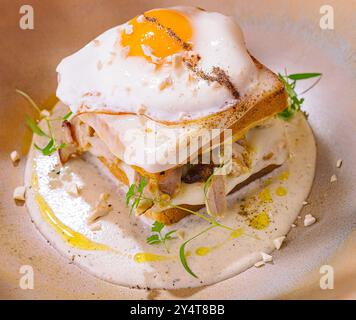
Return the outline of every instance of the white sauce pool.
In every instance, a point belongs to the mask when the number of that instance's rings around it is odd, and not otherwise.
[[[229,197],[229,211],[221,222],[236,229],[235,234],[228,230],[216,228],[189,243],[186,248],[190,253],[187,259],[189,266],[199,278],[194,278],[185,271],[179,259],[179,248],[183,241],[178,238],[168,242],[169,253],[160,245],[147,245],[146,238],[151,235],[150,229],[153,221],[143,217],[130,216],[125,204],[125,192],[90,158],[72,160],[61,169],[55,155],[44,156],[32,148],[28,157],[25,178],[27,189],[26,203],[30,214],[36,226],[46,239],[63,255],[67,257],[84,270],[100,278],[113,283],[130,287],[175,289],[208,285],[234,276],[252,266],[261,259],[260,251],[270,253],[274,250],[273,239],[287,234],[299,214],[303,202],[308,196],[314,177],[316,154],[315,141],[310,127],[302,114],[298,114],[291,122],[285,122],[288,144],[291,156],[281,167],[259,180],[252,183]],[[112,211],[100,220],[101,230],[91,231],[86,219],[102,192],[110,193],[109,202],[112,206]],[[167,231],[175,229],[183,231],[186,240],[208,226],[207,222],[195,216],[189,216],[173,226],[163,229]],[[79,197],[70,195],[65,189],[65,185],[74,181],[82,188]]]

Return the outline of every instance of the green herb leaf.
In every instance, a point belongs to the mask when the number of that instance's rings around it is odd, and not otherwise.
[[[68,120],[69,118],[73,113],[71,110],[70,112],[68,112],[64,117],[63,115],[63,120]]]
[[[203,234],[216,227],[218,227],[219,226],[215,224],[211,226],[202,231],[186,241],[182,244],[180,248],[179,253],[180,260],[183,266],[187,272],[193,276],[193,277],[198,278],[198,277],[190,268],[187,262],[185,252],[185,248],[188,243],[197,238]]]
[[[135,188],[136,188],[135,184],[131,184],[126,194],[126,206],[128,206],[132,197],[135,195]]]
[[[310,79],[311,78],[320,77],[322,73],[295,73],[297,74],[292,74],[284,76],[278,73],[279,78],[283,83],[286,91],[288,95],[288,107],[278,114],[278,117],[284,120],[288,120],[292,118],[296,112],[301,110],[301,107],[304,102],[304,98],[298,98],[298,95],[295,90],[296,84],[298,80]],[[314,84],[302,93],[302,94],[306,92],[314,86],[321,79],[319,78]],[[288,81],[292,79],[292,82]]]
[[[58,149],[62,149],[66,147],[66,143],[61,143],[58,147]]]
[[[157,221],[155,221],[152,226],[151,231],[154,232],[159,232],[157,233],[162,232],[160,231],[164,228],[164,224]]]
[[[173,230],[165,234],[164,239],[166,240],[170,240],[175,239],[170,236],[178,230]]]
[[[130,203],[133,198],[133,201],[130,208],[130,214],[132,214],[133,210],[138,207],[142,199],[144,189],[148,183],[147,179],[143,176],[140,180],[138,187],[134,184],[132,184],[126,194],[126,204],[128,207]]]
[[[155,235],[152,235],[146,239],[146,242],[151,245],[156,244],[158,244],[162,242],[162,240],[160,239],[158,234],[153,234]]]
[[[33,107],[39,114],[41,111],[40,109],[34,101],[29,95],[22,91],[18,89],[15,90],[15,91],[24,97]]]
[[[294,80],[301,80],[308,79],[312,78],[319,77],[323,74],[319,73],[297,73],[295,74],[291,74],[287,76],[289,79]]]
[[[54,144],[54,142],[53,138],[51,138],[48,143],[44,148],[40,148],[37,144],[34,144],[34,147],[42,152],[42,154],[47,156],[52,154],[53,152],[57,150],[57,148]]]
[[[288,120],[288,119],[292,118],[295,112],[295,111],[287,107],[287,108],[282,111],[283,112],[278,113],[278,117],[284,120]]]
[[[138,192],[142,194],[143,191],[146,186],[147,186],[148,182],[146,178],[144,177],[143,176],[140,180],[139,185],[137,189]]]
[[[165,247],[167,251],[168,252],[169,252],[168,248],[166,244],[166,241],[174,239],[170,236],[177,230],[173,230],[167,233],[163,236],[162,236],[161,232],[165,225],[162,223],[158,221],[155,221],[152,226],[150,231],[156,233],[152,235],[147,238],[146,241],[147,243],[152,245],[155,244],[160,244],[162,243]]]
[[[180,246],[179,254],[180,260],[185,270],[191,275],[196,278],[198,278],[198,277],[190,268],[187,262],[185,252],[185,248],[187,244],[188,244],[191,239],[186,241]]]
[[[27,126],[31,129],[33,133],[38,135],[41,136],[47,136],[47,135],[38,125],[35,120],[28,116],[26,116],[26,122]]]

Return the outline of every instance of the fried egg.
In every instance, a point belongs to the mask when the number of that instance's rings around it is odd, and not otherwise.
[[[155,9],[144,13],[123,24],[106,31],[77,52],[63,60],[57,68],[58,80],[57,96],[75,112],[103,112],[117,114],[143,114],[154,120],[169,122],[179,122],[185,120],[202,118],[225,110],[236,104],[240,98],[252,91],[258,82],[258,71],[246,48],[241,30],[233,19],[219,13],[205,11],[191,7],[175,7],[164,9]]]

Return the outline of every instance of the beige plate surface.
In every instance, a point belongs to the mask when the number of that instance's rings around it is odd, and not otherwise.
[[[356,2],[349,0],[327,1],[334,9],[335,30],[322,30],[319,25],[321,15],[319,11],[324,1],[286,1],[282,0],[254,1],[149,1],[80,0],[26,1],[35,9],[35,30],[23,30],[19,28],[19,9],[24,1],[4,0],[0,2],[0,12],[5,13],[0,21],[0,33],[6,41],[0,42],[0,228],[0,298],[6,299],[57,298],[85,299],[90,298],[136,299],[143,298],[228,298],[356,298],[356,263],[355,259],[356,241],[355,231],[356,221],[356,89]],[[15,149],[25,151],[29,133],[23,124],[25,113],[33,113],[25,101],[13,92],[16,87],[28,92],[37,100],[48,106],[52,103],[50,98],[56,87],[56,77],[55,68],[61,58],[75,51],[106,29],[118,24],[147,9],[163,6],[178,4],[194,5],[236,16],[244,31],[248,47],[254,56],[276,71],[282,71],[286,66],[289,72],[323,72],[323,78],[315,88],[306,94],[305,108],[310,114],[309,119],[318,143],[318,158],[315,182],[309,199],[310,205],[306,206],[301,215],[312,213],[319,221],[309,228],[297,227],[288,235],[286,247],[274,254],[275,264],[258,269],[251,269],[236,277],[206,288],[165,292],[136,290],[119,287],[94,278],[70,263],[49,246],[31,222],[24,206],[15,205],[12,199],[12,192],[15,186],[22,184],[24,157],[16,169],[11,162],[8,154]],[[335,268],[335,289],[326,291],[319,288],[319,267],[327,262]],[[22,290],[19,286],[19,270],[22,265],[32,265],[36,281],[34,290]],[[343,167],[336,169],[336,160],[343,158]],[[334,183],[328,182],[334,173],[339,179]]]

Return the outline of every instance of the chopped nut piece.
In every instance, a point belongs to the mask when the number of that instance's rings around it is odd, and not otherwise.
[[[270,255],[264,252],[261,252],[261,254],[263,262],[271,262],[273,261],[273,257]]]
[[[310,204],[306,201],[304,201],[303,200],[302,205],[305,205],[303,206]]]
[[[171,77],[168,77],[162,81],[159,86],[160,91],[161,91],[168,87],[172,85],[172,81]]]
[[[12,161],[14,164],[18,162],[20,160],[20,156],[18,152],[15,150],[10,153],[10,157]]]
[[[124,27],[125,34],[129,35],[133,33],[133,25],[129,24],[125,24]]]
[[[48,185],[50,189],[56,189],[61,188],[63,184],[62,184],[61,180],[60,180],[56,178],[52,179],[50,179]]]
[[[96,222],[98,223],[93,224],[90,226],[90,230],[94,232],[96,231],[100,231],[102,228],[102,226],[100,222]]]
[[[101,194],[100,195],[99,200],[96,204],[94,209],[90,214],[87,219],[87,223],[92,223],[98,219],[106,215],[112,210],[112,206],[106,202],[109,197],[109,194],[107,193],[103,193]]]
[[[304,226],[306,227],[311,225],[315,223],[316,222],[316,218],[311,215],[312,214],[307,214],[304,219]]]
[[[276,249],[279,250],[281,248],[282,244],[284,241],[286,237],[284,236],[280,236],[282,237],[275,238],[273,241],[273,243]]]
[[[334,174],[333,174],[330,179],[331,184],[332,183],[337,181],[337,176]]]
[[[151,57],[153,55],[153,51],[151,47],[143,44],[141,46],[143,52],[145,56]]]
[[[145,16],[144,18],[144,14],[143,16],[142,14],[138,16],[136,20],[138,23],[142,23],[146,21]]]
[[[81,190],[80,189],[76,183],[72,182],[70,183],[65,186],[65,190],[71,195],[73,196],[77,196],[79,195]]]
[[[261,261],[258,262],[253,265],[257,268],[261,267],[265,265],[265,262],[261,260]]]
[[[342,166],[343,160],[342,159],[338,159],[336,163],[336,167],[339,168]]]
[[[263,160],[267,161],[268,160],[269,160],[273,157],[274,153],[273,152],[269,152],[269,153],[264,155],[263,158]]]
[[[42,111],[41,109],[40,116],[42,118],[49,117],[50,116],[50,112],[48,110],[44,109]]]
[[[292,224],[291,227],[293,228],[297,227],[296,224]]]
[[[16,200],[25,201],[25,199],[26,187],[24,186],[18,186],[20,187],[16,187],[13,193],[13,199]]]

